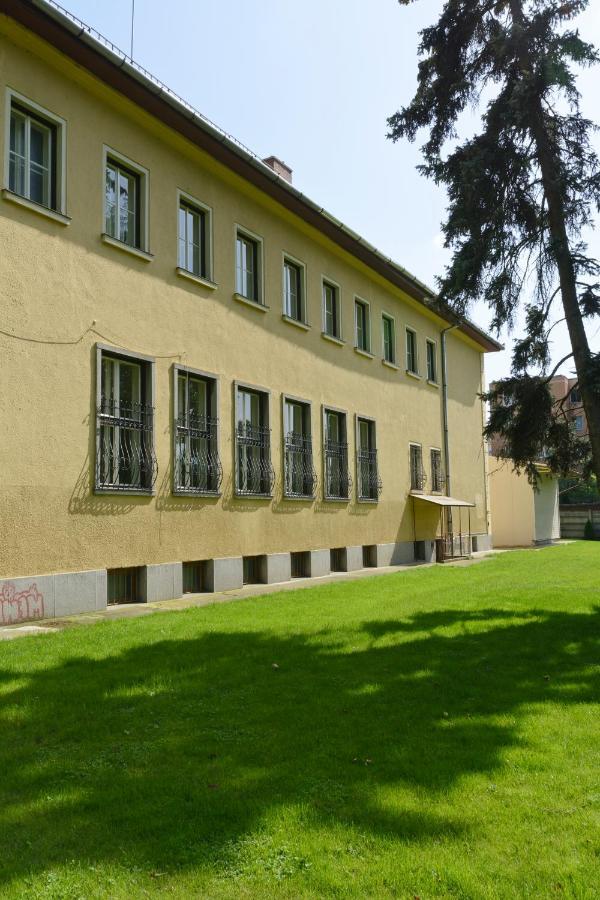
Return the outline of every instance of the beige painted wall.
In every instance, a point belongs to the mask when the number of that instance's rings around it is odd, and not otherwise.
[[[68,120],[67,227],[0,199],[0,307],[2,332],[0,336],[0,501],[2,533],[0,577],[277,551],[413,540],[435,535],[436,511],[415,520],[409,495],[409,441],[422,442],[427,473],[430,447],[442,448],[440,389],[404,373],[404,327],[417,330],[421,371],[425,365],[425,338],[438,340],[445,324],[269,199],[17,27],[0,16],[0,107],[0,126],[5,133],[5,85]],[[95,434],[95,343],[99,341],[156,358],[155,437],[159,471],[155,497],[95,496],[91,487]],[[383,491],[379,504],[324,502],[321,477],[313,504],[282,500],[281,394],[285,391],[311,401],[315,466],[321,476],[321,404],[347,409],[350,459],[354,459],[354,415],[375,417]],[[172,432],[172,367],[175,362],[214,373],[220,378],[220,444],[224,471],[223,496],[217,500],[178,498],[171,494]],[[472,515],[472,532],[486,532],[485,462],[481,436],[481,353],[469,339],[453,331],[448,337],[449,411],[453,495],[476,502]],[[146,167],[150,173],[150,263],[103,244],[102,147],[104,143]],[[233,379],[263,386],[271,391],[272,458],[277,478],[273,501],[242,499],[233,496]],[[176,276],[176,189],[182,189],[214,208],[214,292]],[[263,236],[266,314],[234,301],[234,223]],[[305,332],[281,320],[281,271],[283,250],[306,263],[309,331]],[[344,347],[332,344],[321,337],[321,275],[341,284]],[[353,351],[353,294],[371,302],[373,360]],[[381,312],[395,316],[399,370],[391,370],[381,362]],[[0,171],[4,172],[4,140],[0,144]]]
[[[535,519],[534,492],[526,477],[515,472],[510,461],[492,457],[490,461],[489,472],[491,521],[494,547],[531,546],[535,540]]]

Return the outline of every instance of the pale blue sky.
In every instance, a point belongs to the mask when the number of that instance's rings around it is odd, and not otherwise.
[[[422,0],[407,8],[392,0],[249,0],[135,0],[134,59],[219,125],[262,157],[275,153],[294,169],[294,185],[432,287],[447,258],[439,232],[445,204],[445,193],[414,171],[420,160],[419,144],[393,143],[386,139],[386,117],[410,100],[416,84],[418,31],[435,20],[443,0]],[[67,8],[127,52],[130,46],[131,0],[62,0]],[[599,67],[581,78],[585,114],[600,123]],[[593,0],[587,13],[579,19],[583,36],[600,46],[600,15],[597,0]],[[489,380],[509,373],[509,353],[487,355],[485,368]],[[569,350],[563,327],[555,329],[554,357],[558,360]],[[478,306],[470,316],[484,328],[489,323],[489,311]],[[595,350],[600,350],[600,330],[596,324],[589,332]],[[596,253],[600,256],[600,241],[594,239]]]

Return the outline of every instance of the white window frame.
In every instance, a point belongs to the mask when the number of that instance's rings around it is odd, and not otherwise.
[[[289,493],[287,489],[288,483],[286,467],[287,456],[286,451],[286,418],[285,411],[287,403],[302,405],[307,413],[308,434],[311,444],[311,459],[314,470],[315,466],[315,450],[313,428],[313,420],[312,401],[287,393],[281,395],[281,426],[282,442],[281,446],[282,452],[283,497],[287,500],[314,501],[315,497],[316,483],[312,493],[299,495],[293,493]]]
[[[372,357],[371,346],[372,348],[372,336],[371,309],[369,301],[359,295],[354,294],[354,350],[360,354]],[[359,303],[364,305],[366,309],[366,329],[367,333],[366,350],[358,346],[357,307]]]
[[[349,503],[352,498],[352,483],[350,469],[350,444],[349,423],[348,419],[349,415],[346,409],[338,408],[329,404],[322,404],[321,409],[321,423],[322,435],[321,434],[322,459],[323,500],[327,502],[338,503]],[[329,494],[328,488],[326,443],[328,435],[327,424],[327,413],[331,412],[343,417],[345,442],[347,448],[346,453],[346,470],[349,477],[348,484],[348,493],[347,497],[338,497]]]
[[[418,344],[418,338],[417,331],[412,327],[406,324],[405,329],[405,344],[404,348],[405,358],[405,366],[406,372],[409,376],[420,378],[420,362]],[[414,343],[415,369],[410,369],[408,365],[408,341],[407,336],[409,332],[414,336]]]
[[[181,189],[177,189],[176,198],[177,247],[176,260],[176,273],[186,276],[190,276],[200,281],[214,285],[213,227],[213,208]],[[205,215],[205,239],[206,273],[199,275],[179,266],[179,211],[182,203]]]
[[[342,298],[342,290],[340,284],[326,275],[321,275],[321,299],[322,321],[322,336],[326,339],[336,343],[343,343]],[[336,290],[337,302],[338,335],[331,335],[326,329],[326,314],[324,298],[324,284],[328,284]]]
[[[173,440],[172,493],[177,496],[221,496],[220,486],[215,490],[189,490],[177,484],[176,470],[177,446],[177,423],[179,416],[178,376],[183,373],[211,383],[212,395],[210,399],[210,408],[207,414],[216,420],[215,431],[215,454],[220,461],[220,380],[219,375],[179,364],[174,364],[172,368],[173,414],[174,421],[173,432]]]
[[[272,424],[271,391],[267,388],[238,380],[234,380],[232,385],[233,391],[232,413],[233,421],[233,472],[234,494],[236,498],[249,498],[271,500],[273,496],[275,477],[272,461],[273,455],[273,431]],[[240,490],[239,483],[238,460],[238,394],[241,391],[253,393],[260,395],[260,401],[262,409],[263,424],[259,426],[268,430],[268,456],[267,461],[272,473],[272,486],[268,493],[258,492],[248,492]]]
[[[396,327],[396,322],[395,317],[384,310],[381,316],[382,325],[381,326],[381,346],[382,360],[385,365],[392,366],[397,369],[397,350]],[[391,361],[386,359],[385,352],[385,345],[384,318],[392,322],[392,334],[393,358]]]
[[[431,338],[426,338],[426,361],[427,370],[426,375],[428,383],[437,386],[439,382],[438,369],[437,341]],[[434,368],[434,379],[430,379],[429,375],[428,354],[428,347],[430,344],[433,348]]]
[[[378,479],[380,479],[378,446],[377,439],[377,428],[376,419],[370,416],[357,413],[355,415],[355,454],[354,452],[355,464],[356,496],[358,503],[379,503],[379,491],[376,497],[369,497],[361,495],[361,475],[359,461],[359,456],[361,449],[360,424],[363,422],[369,423],[369,428],[372,429],[374,440],[374,450],[376,454],[376,471]],[[381,490],[381,481],[379,481],[379,490]]]
[[[102,203],[101,235],[104,242],[138,255],[150,257],[149,249],[149,170],[108,145],[103,144],[102,151],[102,187],[101,191]],[[122,165],[132,171],[139,178],[139,233],[140,237],[139,246],[127,243],[107,233],[105,229],[106,221],[106,174],[107,162],[109,158],[114,159],[116,163]]]
[[[264,242],[262,237],[239,223],[234,223],[234,242],[233,247],[234,279],[234,298],[255,308],[267,309],[264,302],[264,271],[265,261]],[[237,287],[237,244],[238,234],[254,242],[257,246],[257,298],[254,300],[238,292]]]
[[[443,470],[443,455],[440,447],[430,447],[429,459],[431,471],[431,492],[439,494],[443,493],[443,479],[444,475]],[[439,454],[440,468],[440,474],[442,478],[442,485],[436,489],[434,486],[434,471],[432,459],[432,453],[435,452]]]
[[[37,210],[66,217],[67,201],[66,191],[67,173],[67,121],[29,98],[12,89],[7,86],[5,94],[5,120],[4,195],[23,201],[24,205],[28,205]],[[13,101],[26,110],[30,110],[33,115],[46,120],[56,128],[56,154],[57,158],[53,168],[56,181],[55,191],[56,199],[56,207],[47,207],[12,191],[9,186],[10,156],[10,127],[11,113]]]
[[[306,286],[307,280],[305,263],[283,250],[282,255],[282,315],[284,319],[298,325],[308,325],[307,294]],[[297,319],[289,315],[285,307],[286,303],[285,284],[285,263],[288,262],[299,270],[300,283],[299,287],[300,295],[300,305],[301,317]]]
[[[415,488],[412,485],[412,476],[411,453],[411,448],[418,448],[420,452],[421,471],[425,473],[423,458],[423,446],[420,442],[410,441],[409,444],[409,491],[422,493],[424,490],[424,486]]]

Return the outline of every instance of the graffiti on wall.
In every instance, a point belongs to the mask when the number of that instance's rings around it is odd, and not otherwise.
[[[39,619],[44,617],[44,596],[39,591],[35,583],[18,593],[13,582],[6,582],[0,588],[0,624],[6,625],[16,623],[30,619]]]

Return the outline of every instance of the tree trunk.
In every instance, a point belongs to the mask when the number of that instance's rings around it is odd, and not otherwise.
[[[570,339],[582,403],[586,416],[591,444],[593,469],[600,485],[600,404],[590,383],[588,374],[591,361],[591,354],[578,300],[576,278],[565,221],[564,201],[560,179],[560,166],[554,144],[546,126],[542,105],[539,97],[534,95],[532,99],[531,131],[534,139],[544,192],[547,204],[550,230],[559,277],[561,297]],[[525,42],[521,42],[519,50],[519,60],[524,79],[533,78],[529,48]],[[510,0],[510,8],[514,24],[525,33],[526,27],[522,7],[522,0]]]

